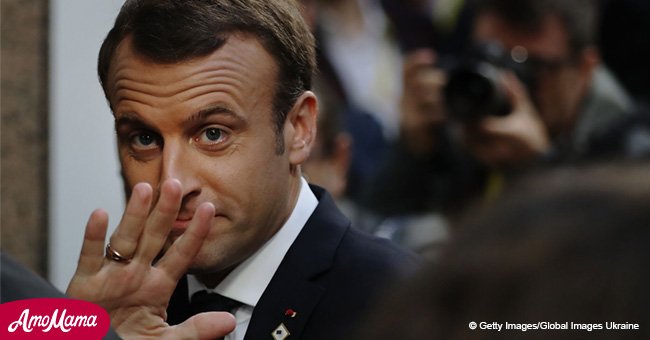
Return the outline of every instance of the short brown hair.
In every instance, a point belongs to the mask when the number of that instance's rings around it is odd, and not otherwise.
[[[133,49],[139,54],[155,62],[167,64],[185,61],[208,55],[224,45],[229,36],[238,32],[253,33],[278,63],[278,82],[273,105],[277,142],[277,152],[282,153],[284,149],[281,133],[286,116],[298,97],[305,91],[311,88],[312,75],[315,69],[315,43],[312,35],[304,21],[294,0],[127,0],[122,7],[115,21],[114,27],[110,30],[101,47],[98,60],[98,72],[101,84],[108,100],[108,73],[117,47],[129,34],[133,39]]]

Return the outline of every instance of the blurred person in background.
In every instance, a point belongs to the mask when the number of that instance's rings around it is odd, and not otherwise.
[[[396,230],[409,225],[410,221],[432,213],[443,218],[442,227],[471,201],[478,199],[489,202],[498,196],[508,181],[529,169],[541,166],[622,157],[646,157],[650,148],[650,134],[641,121],[638,107],[601,61],[597,46],[598,0],[477,0],[466,3],[472,13],[470,41],[466,53],[450,56],[425,49],[414,50],[406,56],[404,64],[404,88],[401,104],[400,138],[391,150],[386,162],[365,189],[365,206],[392,223],[397,222]]]
[[[398,103],[401,92],[401,85],[399,81],[401,73],[401,57],[397,37],[391,31],[392,24],[380,0],[318,0],[317,25],[317,38],[324,57],[327,59],[339,80],[347,101],[350,105],[358,107],[371,114],[379,123],[386,138],[391,139],[396,135],[398,126]]]
[[[309,181],[326,189],[339,204],[347,199],[346,194],[346,189],[348,185],[348,173],[350,165],[352,148],[352,141],[349,134],[344,131],[340,108],[336,108],[335,102],[328,98],[328,92],[320,92],[319,99],[319,115],[317,119],[317,133],[314,147],[309,157],[303,166],[305,174]]]
[[[401,91],[401,55],[397,38],[392,29],[390,18],[379,0],[301,0],[304,14],[316,38],[318,71],[314,80],[314,90],[319,96],[328,97],[331,109],[338,111],[342,130],[348,135],[351,142],[347,185],[345,189],[345,199],[351,202],[357,203],[365,180],[372,176],[384,158],[390,141],[396,139],[398,124],[398,102]]]
[[[317,133],[313,149],[309,157],[303,165],[303,169],[305,176],[310,183],[323,187],[330,193],[343,213],[350,219],[355,227],[367,231],[373,231],[378,222],[374,215],[367,212],[350,196],[348,191],[350,180],[349,172],[351,171],[353,140],[344,126],[343,116],[350,113],[341,109],[340,103],[332,96],[330,91],[324,91],[317,77],[314,86],[315,91],[319,96],[319,114],[317,120]]]
[[[474,207],[453,231],[451,239],[438,258],[409,283],[395,289],[369,319],[363,335],[355,339],[379,340],[388,339],[416,340],[427,339],[594,339],[648,339],[650,335],[650,294],[647,288],[650,284],[650,252],[646,251],[650,238],[648,203],[650,199],[650,163],[585,165],[561,168],[539,173],[513,185],[491,206]],[[568,330],[502,330],[470,329],[470,322],[537,324],[543,322],[567,324]],[[600,324],[603,329],[571,330],[571,323]],[[606,329],[616,323],[628,329]]]

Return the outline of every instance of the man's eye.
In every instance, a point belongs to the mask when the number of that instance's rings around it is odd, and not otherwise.
[[[205,130],[205,135],[208,140],[213,141],[217,141],[221,138],[222,132],[220,129],[212,128],[210,128]]]
[[[209,145],[213,145],[217,144],[222,143],[227,136],[226,132],[224,130],[214,127],[210,127],[201,131],[200,135],[194,139],[198,144]]]
[[[131,138],[131,144],[134,149],[143,150],[153,149],[159,147],[159,142],[157,136],[151,133],[144,132],[133,135]]]

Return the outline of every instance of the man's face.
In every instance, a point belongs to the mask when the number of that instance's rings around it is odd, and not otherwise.
[[[241,262],[255,251],[275,233],[289,215],[298,191],[295,178],[290,175],[292,164],[287,151],[279,155],[276,150],[276,135],[272,115],[272,105],[276,87],[277,69],[275,61],[254,37],[238,34],[230,37],[226,44],[209,56],[175,64],[157,64],[134,54],[129,37],[121,43],[114,56],[108,79],[109,98],[114,112],[120,160],[127,188],[132,188],[137,182],[147,182],[157,189],[165,178],[178,178],[183,186],[183,200],[179,214],[172,228],[170,240],[178,238],[188,226],[197,206],[204,202],[211,202],[217,210],[210,231],[192,266],[197,273],[207,273],[226,270]],[[287,142],[287,134],[286,129],[282,137]]]
[[[534,89],[532,89],[531,98],[537,107],[542,119],[552,132],[567,128],[567,124],[571,124],[578,110],[578,107],[590,80],[590,74],[585,72],[581,64],[582,60],[571,55],[567,33],[561,21],[554,15],[547,16],[538,32],[533,33],[525,32],[510,26],[499,17],[489,12],[477,16],[473,39],[477,41],[499,41],[508,51],[519,45],[527,50],[529,59],[539,60],[538,66],[533,69],[536,80]]]

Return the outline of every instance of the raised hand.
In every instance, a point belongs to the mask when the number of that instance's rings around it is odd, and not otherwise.
[[[104,210],[95,210],[89,218],[77,270],[68,287],[67,294],[72,297],[97,303],[108,311],[111,318],[111,325],[120,336],[126,338],[136,338],[205,339],[221,337],[233,330],[235,325],[234,317],[228,313],[212,312],[199,314],[176,326],[170,326],[165,322],[167,305],[178,280],[186,271],[202,244],[215,210],[211,203],[201,204],[196,210],[190,225],[183,235],[174,242],[160,259],[153,263],[167,242],[167,236],[176,217],[182,200],[182,187],[178,179],[165,180],[160,190],[160,198],[152,211],[153,191],[148,183],[140,183],[135,185],[121,221],[111,237],[106,257],[104,244],[108,223],[108,216]]]
[[[404,88],[400,105],[400,119],[401,137],[409,151],[414,155],[428,156],[432,153],[440,137],[439,131],[445,124],[447,119],[444,106],[443,91],[446,81],[446,75],[442,70],[435,67],[437,55],[431,50],[423,49],[412,52],[405,57],[403,68],[403,84]]]
[[[503,117],[491,116],[485,117],[474,125],[465,125],[463,133],[465,142],[475,157],[485,164],[492,167],[507,167],[523,165],[535,160],[550,149],[551,145],[547,129],[539,114],[533,105],[524,86],[513,73],[509,72],[504,74],[502,83],[508,94],[513,109],[508,115]]]

